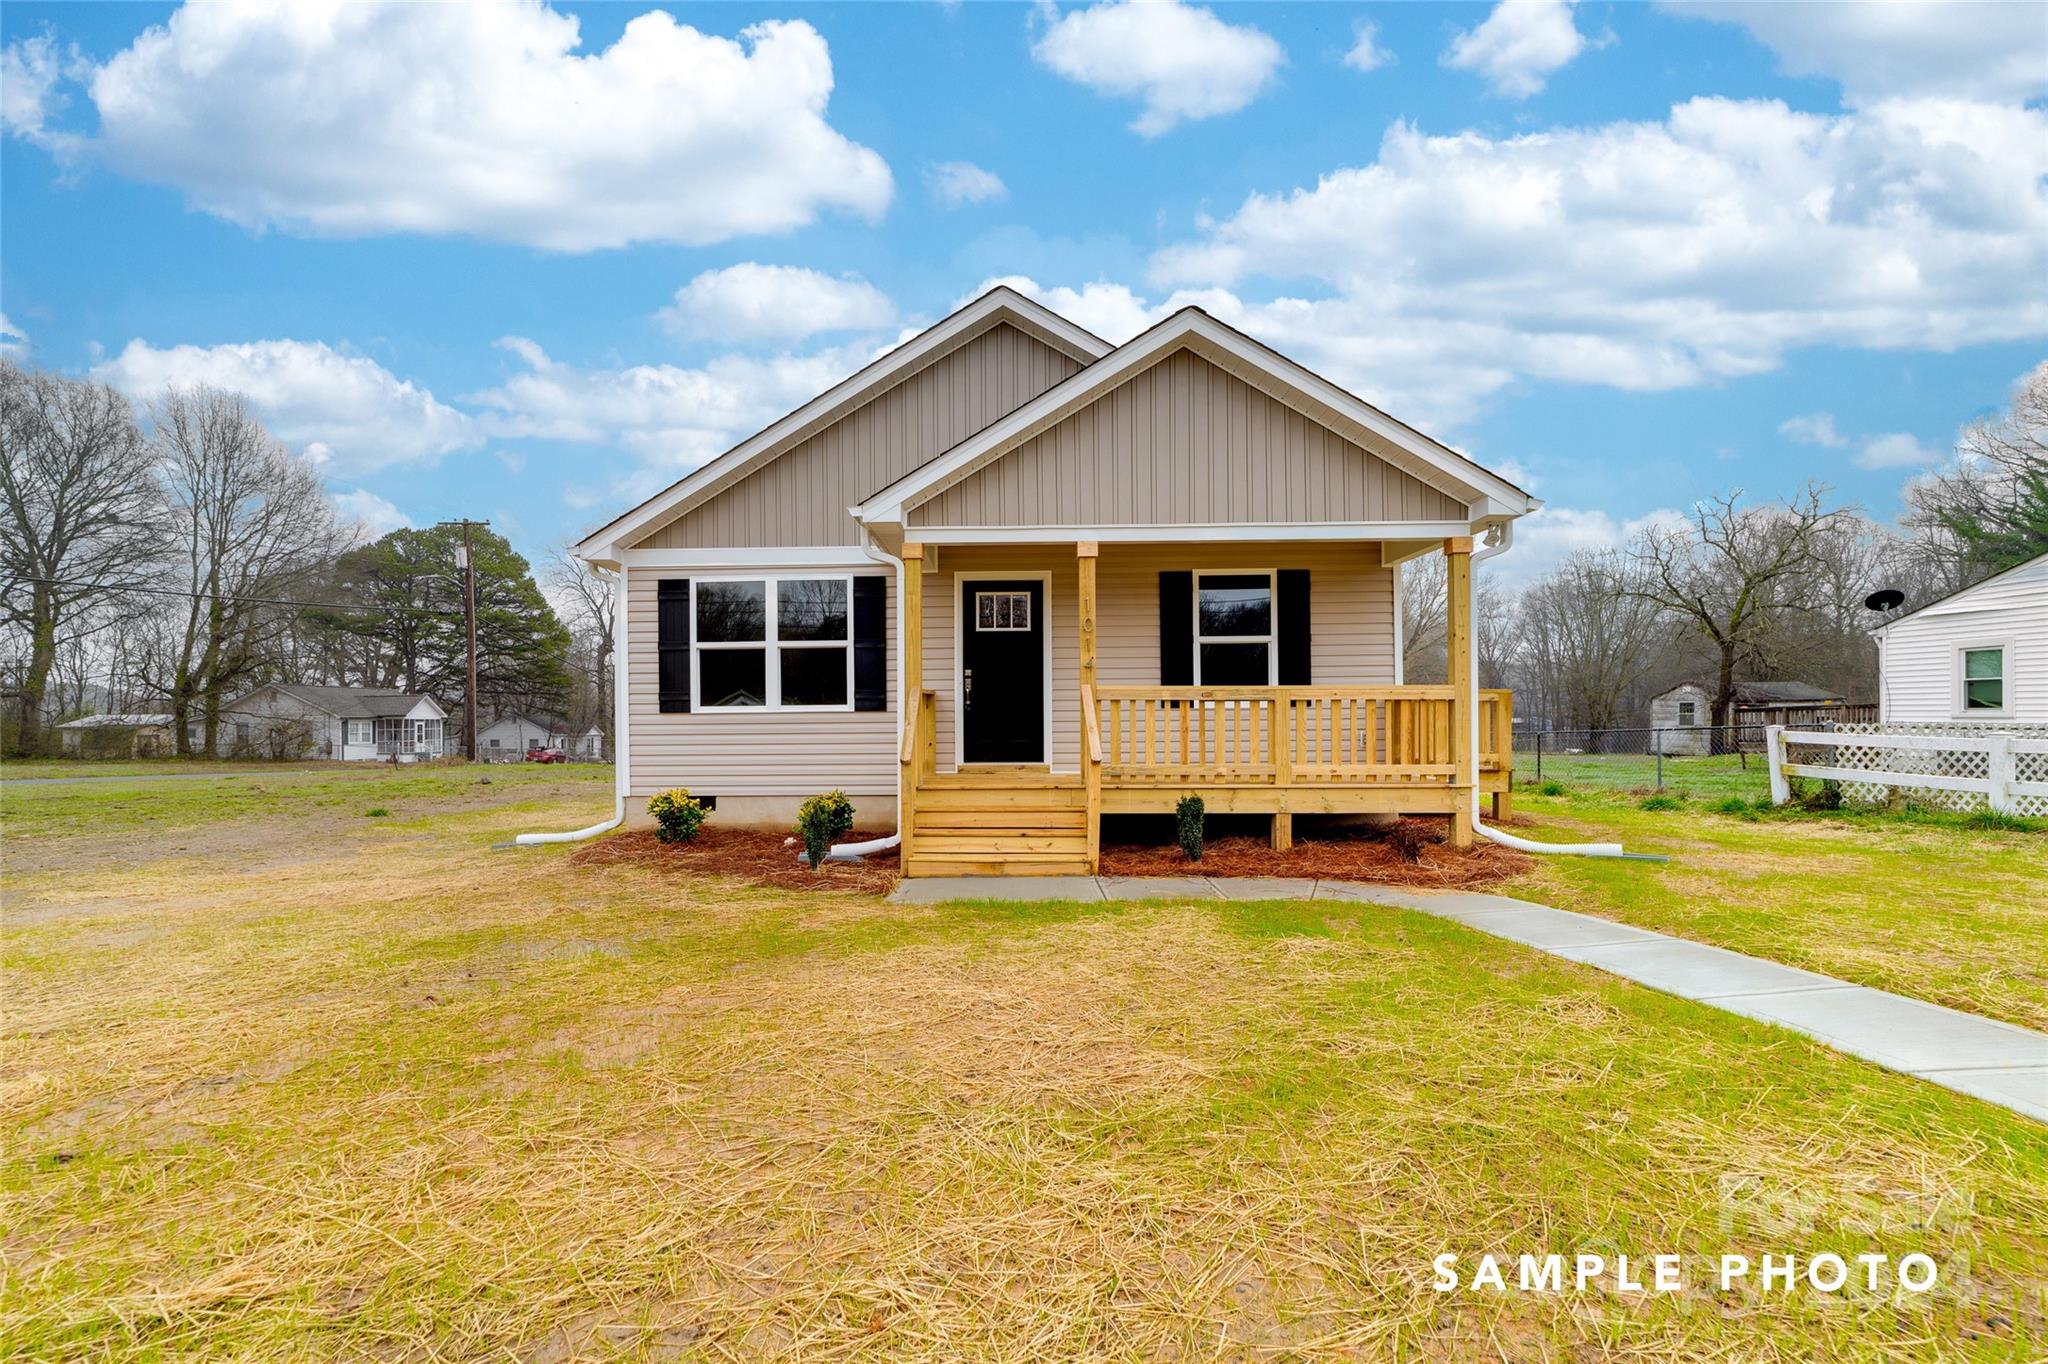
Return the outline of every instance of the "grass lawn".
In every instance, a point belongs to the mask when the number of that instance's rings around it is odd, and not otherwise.
[[[1769,774],[1763,754],[1685,757],[1652,755],[1543,753],[1539,779],[1535,753],[1517,751],[1513,776],[1518,787],[1552,780],[1576,789],[1595,792],[1648,792],[1659,790],[1682,792],[1696,799],[1717,800],[1731,795],[1753,801],[1769,797]]]
[[[1533,836],[1556,841],[1621,841],[1629,850],[1669,855],[1665,866],[1575,858],[1542,858],[1533,872],[1502,887],[1504,893],[1594,914],[2048,1031],[2048,832],[1975,829],[1956,821],[1912,820],[1850,813],[1766,815],[1748,819],[1717,813],[1697,798],[1678,810],[1642,810],[1632,802],[1577,789],[1559,797],[1517,791],[1516,808],[1541,822]]]
[[[761,891],[625,866],[570,868],[563,848],[489,852],[514,829],[586,824],[607,805],[604,785],[574,766],[480,784],[462,769],[280,783],[209,821],[184,783],[135,784],[122,806],[78,808],[59,786],[7,792],[0,1357],[41,1359],[1418,1358],[2026,1359],[2048,1343],[2048,1128],[1779,1032],[1413,913],[1338,903],[899,907],[843,895]],[[1541,1251],[1685,1255],[1682,1294],[1441,1295],[1430,1290],[1432,1256]],[[1713,1291],[1705,1257],[1787,1251],[1933,1255],[1944,1287],[1923,1297]],[[1543,837],[1585,817],[1541,810]]]

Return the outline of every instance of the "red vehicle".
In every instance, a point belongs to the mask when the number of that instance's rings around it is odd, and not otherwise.
[[[566,753],[561,748],[540,746],[528,748],[523,759],[528,762],[551,763],[564,763],[568,761]]]

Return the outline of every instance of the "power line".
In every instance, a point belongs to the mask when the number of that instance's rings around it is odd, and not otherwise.
[[[240,604],[267,605],[345,612],[377,612],[463,618],[465,613],[460,609],[321,602],[131,585],[107,586],[90,581],[34,577],[23,577],[15,581],[41,585],[89,587],[112,593],[129,593],[194,600],[212,599]]]

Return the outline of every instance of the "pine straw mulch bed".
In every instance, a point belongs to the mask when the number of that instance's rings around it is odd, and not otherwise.
[[[861,863],[828,862],[818,875],[797,860],[798,847],[786,846],[784,832],[721,826],[707,822],[693,839],[679,844],[663,844],[652,829],[627,831],[586,844],[569,855],[572,866],[609,866],[627,864],[705,875],[736,877],[753,885],[785,889],[887,894],[901,878],[895,850],[869,856]],[[888,831],[854,831],[838,842],[856,842],[886,836]]]
[[[1274,851],[1265,836],[1229,836],[1207,840],[1200,862],[1190,862],[1176,845],[1104,845],[1099,869],[1104,876],[1292,877],[1354,880],[1431,889],[1470,889],[1493,885],[1531,869],[1534,859],[1527,854],[1481,840],[1462,852],[1445,842],[1447,820],[1404,817],[1400,822],[1422,840],[1416,861],[1407,860],[1398,849],[1400,840],[1376,829],[1321,830],[1305,839],[1298,834],[1294,847],[1284,852]]]

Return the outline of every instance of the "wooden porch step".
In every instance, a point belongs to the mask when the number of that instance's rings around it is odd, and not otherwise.
[[[945,807],[938,808],[920,807],[913,812],[912,824],[915,829],[937,831],[988,829],[995,832],[1007,828],[1054,831],[1086,831],[1086,808],[1062,805],[1036,809],[1020,809],[1009,807],[996,809]]]
[[[1086,857],[1074,857],[1058,854],[1007,854],[985,857],[947,855],[929,857],[914,852],[904,869],[908,877],[965,876],[1024,876],[1089,875]]]
[[[1055,774],[1040,768],[970,768],[954,772],[933,774],[923,780],[923,789],[1031,790],[1036,789],[1080,789],[1083,779],[1077,774]]]
[[[913,838],[914,854],[1051,853],[1085,856],[1087,848],[1086,833],[1004,833],[993,835],[984,831],[948,833],[919,832]]]
[[[921,785],[914,794],[914,810],[920,812],[929,810],[1010,811],[1085,809],[1087,792],[1077,783],[1070,787],[999,788],[983,786]]]

